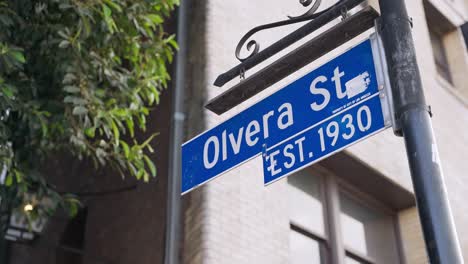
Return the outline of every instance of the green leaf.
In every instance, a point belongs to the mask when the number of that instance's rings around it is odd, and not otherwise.
[[[123,148],[124,152],[125,159],[126,157],[128,160],[130,152],[129,147],[127,143],[121,140],[120,143]]]
[[[65,194],[63,198],[69,203],[71,203],[75,204],[79,206],[82,206],[82,204],[80,200],[79,200],[75,194]]]
[[[117,28],[116,24],[112,17],[112,11],[107,5],[103,4],[102,7],[103,13],[104,15],[104,19],[111,34],[113,34]]]
[[[79,209],[78,204],[71,202],[72,203],[68,203],[68,212],[70,217],[73,218],[78,214]]]
[[[15,59],[16,60],[19,62],[23,63],[23,65],[26,61],[26,60],[22,52],[18,51],[10,51],[10,53]]]
[[[115,3],[111,0],[105,0],[105,1],[107,4],[108,5],[119,12],[122,12],[122,8],[116,3]]]
[[[2,87],[2,91],[3,95],[4,95],[9,98],[12,98],[14,96],[13,91],[13,89],[10,89],[12,88],[6,85],[3,86],[0,87]]]
[[[106,94],[105,90],[103,89],[99,89],[95,90],[95,92],[96,96],[100,97],[104,97]]]
[[[154,149],[151,147],[152,146],[148,144],[147,146],[147,150],[148,149],[150,153],[154,153]]]
[[[120,117],[124,117],[128,116],[129,113],[127,109],[117,108],[118,109],[115,109],[112,111],[116,116]]]
[[[96,156],[98,159],[101,165],[105,165],[106,162],[105,159],[107,157],[107,153],[101,148],[97,148],[96,151]],[[102,140],[101,141],[102,143]]]
[[[127,118],[125,121],[127,125],[127,127],[130,132],[130,135],[133,139],[134,135],[134,122],[132,118],[130,117],[131,118]]]
[[[14,172],[16,180],[17,183],[21,183],[23,180],[23,174],[19,171],[15,169]]]
[[[69,84],[76,80],[77,78],[75,74],[71,73],[67,73],[64,77],[62,83],[65,84]]]
[[[65,103],[71,103],[77,105],[86,105],[87,103],[88,102],[84,99],[76,96],[66,96],[63,101]]]
[[[63,101],[65,103],[73,103],[73,102],[76,97],[72,96],[66,96]]]
[[[48,127],[46,121],[45,123],[43,119],[40,119],[41,130],[42,132],[43,137],[47,137],[48,133]]]
[[[87,101],[85,99],[81,98],[74,98],[73,100],[73,104],[78,105],[86,105],[87,103]]]
[[[148,101],[149,105],[153,105],[153,104],[155,100],[155,95],[153,93],[149,93],[148,97]]]
[[[172,46],[173,49],[178,50],[179,48],[179,47],[175,39],[175,36],[173,35],[168,39],[168,43]]]
[[[81,16],[81,21],[80,21],[82,25],[82,28],[84,28],[84,35],[86,38],[90,36],[91,32],[91,27],[89,19],[85,17]]]
[[[59,9],[65,10],[68,9],[73,8],[73,6],[69,4],[65,3],[61,3],[59,6]]]
[[[13,182],[13,176],[10,174],[8,174],[5,180],[5,185],[8,187],[12,186]]]
[[[162,17],[156,14],[148,14],[150,15],[145,16],[149,19],[154,23],[156,24],[160,24],[164,21]]]
[[[71,43],[67,40],[63,40],[59,43],[58,47],[63,49],[67,48],[70,44]]]
[[[64,31],[60,30],[56,33],[64,39],[68,39],[69,37]]]
[[[80,93],[80,89],[79,87],[67,85],[68,86],[63,87],[63,90],[69,93]]]
[[[159,135],[159,133],[156,133],[152,135],[142,144],[141,145],[140,147],[143,148],[147,146],[154,138],[155,137]]]
[[[155,177],[156,177],[156,172],[157,174],[156,168],[154,164],[147,155],[144,155],[144,159],[147,165],[150,170],[152,176]]]
[[[93,138],[95,137],[95,133],[96,129],[95,127],[91,127],[86,129],[85,128],[85,133],[88,137]]]
[[[145,172],[143,169],[139,169],[136,176],[137,179],[140,180]]]
[[[88,113],[88,109],[82,106],[77,106],[73,108],[72,114],[75,115],[84,115]]]
[[[112,119],[111,126],[113,131],[115,143],[118,147],[119,143],[120,133],[118,128],[115,122]]]
[[[105,18],[108,19],[110,18],[112,14],[112,10],[105,4],[103,4],[102,7],[104,15]]]

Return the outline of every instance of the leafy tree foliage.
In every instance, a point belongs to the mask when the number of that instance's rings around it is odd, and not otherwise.
[[[15,209],[31,203],[36,206],[28,215],[32,217],[53,212],[59,205],[68,208],[72,215],[76,213],[78,200],[73,196],[60,194],[50,185],[41,173],[41,168],[51,154],[68,151],[79,159],[88,158],[94,161],[96,167],[111,166],[123,175],[130,175],[145,181],[156,175],[156,167],[147,155],[151,148],[150,143],[156,134],[139,143],[135,137],[135,129],[145,130],[148,115],[151,107],[159,103],[161,92],[165,89],[170,78],[166,65],[171,62],[177,46],[173,36],[166,33],[163,27],[164,22],[179,0],[0,0],[0,172],[3,166],[4,177],[3,193],[14,193],[11,202]]]

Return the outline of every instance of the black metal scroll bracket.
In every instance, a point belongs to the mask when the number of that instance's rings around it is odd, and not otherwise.
[[[248,39],[258,32],[268,29],[289,25],[314,19],[318,16],[324,12],[322,12],[315,14],[321,4],[321,0],[315,0],[313,5],[307,12],[302,15],[293,17],[294,16],[288,16],[289,19],[277,22],[267,24],[255,27],[244,35],[241,39],[236,48],[235,54],[237,59],[242,62],[253,56],[259,52],[260,46],[256,40],[252,40],[248,42],[246,48],[250,51],[254,46],[254,48],[248,56],[242,59],[240,54],[243,46],[244,46]],[[310,5],[314,0],[300,0],[301,4],[306,7]]]
[[[364,32],[375,27],[375,21],[379,16],[378,12],[370,6],[367,6],[316,36],[312,39],[254,73],[249,77],[227,89],[224,92],[210,100],[205,107],[217,114],[221,114],[229,110],[245,101],[298,70]],[[243,63],[247,63],[250,59]],[[255,55],[252,59],[257,57]]]
[[[365,1],[363,0],[341,0],[326,10],[316,13],[321,4],[321,0],[299,0],[303,6],[309,6],[313,3],[312,7],[308,11],[302,15],[293,17],[289,16],[289,19],[256,27],[243,36],[236,48],[236,58],[242,62],[230,70],[218,76],[214,83],[215,86],[221,87],[225,84],[241,74],[259,64],[294,43],[315,31],[338,17],[343,15],[343,10],[350,10]],[[253,35],[260,31],[306,21],[313,20],[261,51],[258,42],[254,40],[248,41]],[[250,54],[242,59],[240,55],[242,48],[247,43],[246,47]]]

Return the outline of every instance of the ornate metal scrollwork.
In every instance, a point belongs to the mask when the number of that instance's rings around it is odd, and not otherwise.
[[[308,17],[312,15],[317,11],[321,4],[321,0],[315,0],[315,3],[314,0],[300,0],[300,3],[305,7],[307,7],[314,2],[314,4],[307,12],[302,15],[298,16],[288,16],[290,20],[291,19],[297,19],[303,17]]]
[[[248,40],[256,33],[260,31],[272,28],[288,25],[313,19],[325,12],[325,11],[320,12],[316,13],[322,2],[321,0],[299,0],[300,4],[306,7],[310,6],[313,2],[313,4],[310,9],[305,13],[301,15],[297,16],[288,16],[289,19],[273,23],[262,25],[254,28],[245,34],[241,39],[236,48],[235,54],[237,59],[242,62],[253,56],[259,52],[260,48],[260,44],[255,40],[251,40],[247,43],[246,48],[250,53],[246,58],[241,58],[240,54],[242,49]]]

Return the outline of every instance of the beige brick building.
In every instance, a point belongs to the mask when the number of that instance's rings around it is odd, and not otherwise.
[[[185,196],[183,263],[229,264],[248,263],[334,263],[333,255],[346,259],[345,263],[428,263],[414,199],[403,139],[395,136],[390,129],[354,146],[346,151],[264,188],[261,156],[256,158]],[[468,261],[468,204],[465,197],[468,192],[468,63],[467,49],[461,27],[468,19],[467,2],[462,0],[407,0],[408,11],[413,20],[413,34],[426,96],[434,114],[433,123],[444,171],[447,190],[464,257]],[[238,64],[234,55],[237,43],[246,32],[256,26],[284,19],[288,15],[296,15],[305,12],[298,1],[270,0],[196,0],[192,9],[190,36],[189,78],[190,80],[188,138],[216,125],[269,95],[370,35],[372,30],[367,32],[324,57],[314,62],[225,114],[218,116],[208,111],[200,112],[203,104],[240,80],[235,80],[222,88],[211,85],[218,75]],[[264,48],[287,34],[300,25],[293,25],[261,32],[254,36]],[[251,74],[301,44],[301,42],[245,74]],[[321,5],[323,9],[335,1],[328,0]],[[378,9],[377,1],[370,1],[370,5]]]

